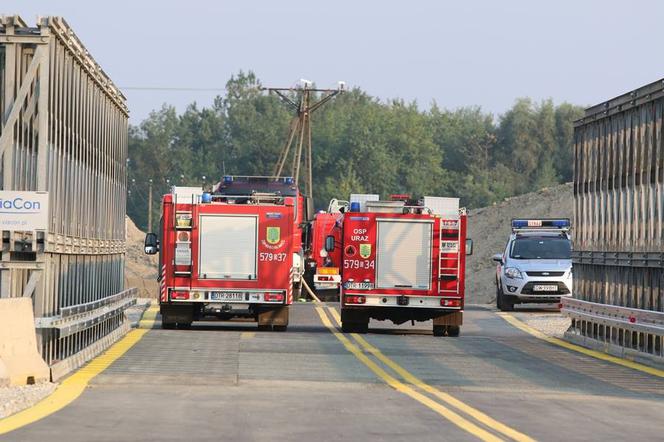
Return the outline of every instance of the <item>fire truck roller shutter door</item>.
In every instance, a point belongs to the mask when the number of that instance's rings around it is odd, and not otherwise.
[[[258,218],[254,215],[201,215],[199,226],[199,277],[209,279],[257,279],[257,238]]]
[[[376,278],[377,288],[388,289],[401,288],[417,290],[429,290],[431,283],[431,252],[433,237],[433,220],[410,220],[378,219]]]

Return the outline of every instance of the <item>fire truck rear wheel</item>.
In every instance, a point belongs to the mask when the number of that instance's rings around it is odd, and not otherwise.
[[[161,325],[162,329],[172,329],[176,328],[176,322],[172,320],[172,318],[167,314],[162,313],[162,318]]]
[[[361,322],[363,323],[351,322],[346,321],[342,323],[342,331],[345,333],[355,333],[366,334],[368,331],[368,323]]]
[[[433,336],[440,337],[444,336],[445,335],[446,327],[448,326],[442,325],[434,325],[433,328]]]
[[[347,321],[343,322],[342,323],[342,332],[347,333],[353,333],[355,332],[358,325],[357,323],[351,323]]]
[[[273,326],[269,324],[259,324],[258,326],[258,330],[261,331],[271,331]]]
[[[450,325],[448,326],[447,327],[447,336],[452,337],[458,337],[460,334],[460,326]]]
[[[273,328],[274,331],[277,332],[284,332],[286,331],[288,326],[286,325],[274,325]]]

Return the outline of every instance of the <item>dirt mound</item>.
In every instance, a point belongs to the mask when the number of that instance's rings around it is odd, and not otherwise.
[[[158,284],[156,280],[157,276],[158,260],[157,255],[146,255],[143,251],[143,246],[145,237],[145,233],[138,229],[132,220],[126,216],[126,235],[127,247],[125,269],[125,287],[137,287],[139,290],[138,297],[147,297],[156,298],[158,293]]]
[[[506,199],[492,206],[471,210],[468,219],[468,237],[472,238],[474,243],[474,252],[472,256],[468,257],[466,275],[466,302],[470,304],[484,304],[493,302],[495,298],[495,273],[496,265],[491,259],[493,255],[503,251],[511,230],[510,223],[512,218],[535,218],[539,217],[546,218],[560,217],[573,218],[573,201],[572,184],[569,183]]]

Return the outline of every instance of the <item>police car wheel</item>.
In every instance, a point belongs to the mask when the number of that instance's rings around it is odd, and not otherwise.
[[[496,307],[500,310],[502,310],[502,291],[497,282],[496,289]]]
[[[502,290],[501,290],[498,297],[500,305],[499,309],[502,311],[514,311],[514,301],[510,299],[506,296]]]

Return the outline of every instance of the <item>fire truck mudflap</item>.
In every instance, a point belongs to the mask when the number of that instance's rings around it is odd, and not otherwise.
[[[438,215],[423,207],[408,207],[402,203],[377,212],[349,212],[344,218],[342,254],[343,258],[341,308],[342,328],[344,332],[367,332],[370,319],[391,321],[397,325],[410,321],[424,321],[433,320],[433,335],[458,336],[463,320],[465,255],[466,251],[466,216],[464,211],[449,215]]]

